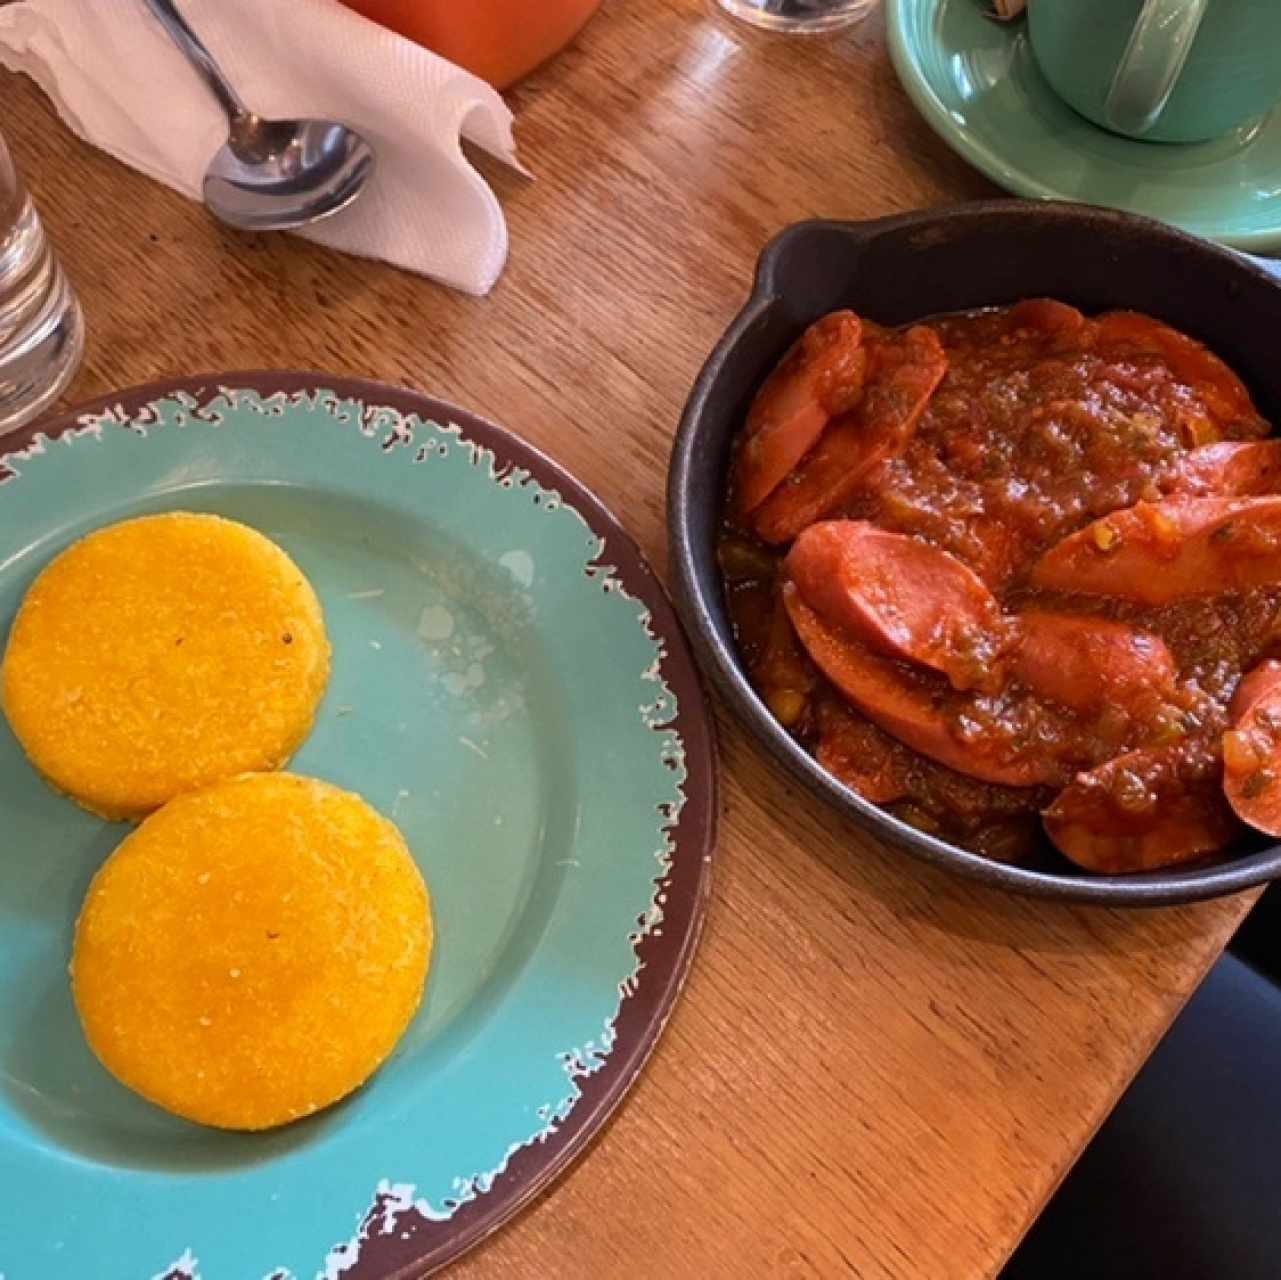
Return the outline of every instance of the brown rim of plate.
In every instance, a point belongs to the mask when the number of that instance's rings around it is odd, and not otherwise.
[[[665,642],[659,670],[677,699],[677,713],[670,725],[685,745],[685,800],[675,825],[669,829],[673,850],[670,869],[656,891],[665,894],[663,930],[649,932],[634,947],[639,964],[636,981],[625,988],[614,1025],[615,1044],[597,1071],[574,1078],[580,1093],[567,1117],[544,1139],[527,1143],[514,1153],[489,1190],[462,1204],[445,1221],[431,1221],[410,1209],[391,1232],[369,1230],[386,1207],[376,1200],[360,1223],[358,1258],[345,1274],[352,1280],[415,1280],[450,1263],[501,1227],[560,1175],[605,1124],[643,1068],[673,1010],[686,978],[706,915],[719,812],[716,743],[707,701],[684,631],[662,585],[636,542],[602,502],[557,462],[503,428],[447,402],[371,380],[313,372],[260,370],[162,379],[93,400],[0,438],[0,481],[14,482],[4,456],[26,449],[41,435],[52,440],[79,427],[82,417],[116,409],[131,418],[150,402],[178,391],[191,396],[200,408],[227,389],[250,389],[264,396],[320,389],[443,424],[456,423],[468,437],[493,450],[497,461],[526,468],[539,485],[557,491],[583,518],[596,536],[606,539],[610,560],[625,591],[650,609],[654,633]],[[350,1223],[334,1223],[333,1244],[350,1237]]]

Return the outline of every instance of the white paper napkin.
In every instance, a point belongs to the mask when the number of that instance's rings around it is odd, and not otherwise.
[[[488,293],[504,267],[508,244],[505,220],[494,193],[461,152],[461,136],[515,165],[511,114],[499,95],[480,79],[344,7],[336,0],[180,0],[180,8],[251,108],[266,116],[333,118],[358,128],[378,152],[372,184],[350,208],[299,234],[341,250],[391,262],[474,294]],[[148,175],[198,200],[206,163],[226,137],[226,120],[202,81],[140,0],[25,0],[0,7],[0,63],[34,77],[71,127],[85,139]]]

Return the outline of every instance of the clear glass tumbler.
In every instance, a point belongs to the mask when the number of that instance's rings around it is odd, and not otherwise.
[[[858,22],[874,9],[878,0],[715,0],[721,9],[733,16],[758,27],[780,32],[798,34],[813,34],[835,30]]]
[[[2,136],[0,136],[0,448],[3,434],[33,419],[58,397],[77,370],[83,353],[84,329],[81,309],[52,249],[32,203],[18,177]]]

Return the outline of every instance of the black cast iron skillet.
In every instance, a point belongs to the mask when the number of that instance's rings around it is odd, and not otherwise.
[[[972,854],[901,823],[835,780],[780,727],[748,682],[734,648],[714,554],[732,442],[760,383],[805,326],[829,311],[844,307],[891,326],[937,314],[1051,295],[1089,312],[1122,307],[1149,313],[1204,341],[1246,381],[1262,414],[1281,427],[1281,265],[1246,257],[1136,216],[1077,205],[994,200],[859,223],[808,221],[788,227],[767,246],[760,258],[752,296],[708,358],[688,400],[674,445],[668,476],[668,516],[675,597],[704,669],[763,745],[796,776],[883,842],[908,854],[1002,888],[1043,896],[1116,905],[1153,905],[1185,902],[1234,892],[1281,876],[1281,847],[1251,838],[1214,863],[1121,877],[1090,876],[1051,853],[1037,866],[1006,866]]]

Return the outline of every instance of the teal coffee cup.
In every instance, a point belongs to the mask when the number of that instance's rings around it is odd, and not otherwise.
[[[1168,142],[1197,142],[1216,137],[1264,116],[1281,98],[1281,0],[1028,0],[1029,37],[1038,64],[1055,92],[1082,115],[1109,130],[1139,139]]]

